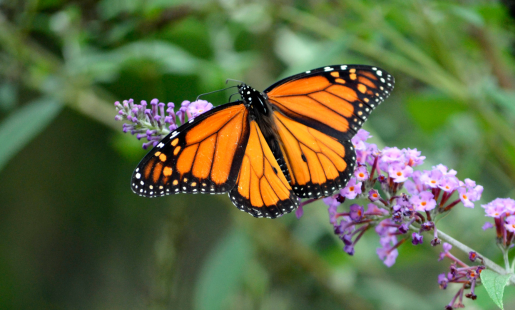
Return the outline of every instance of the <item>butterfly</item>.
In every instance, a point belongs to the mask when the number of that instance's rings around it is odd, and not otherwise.
[[[311,70],[282,79],[261,92],[243,83],[237,86],[241,99],[217,107],[187,122],[161,140],[141,161],[132,175],[131,187],[134,192],[146,198],[181,193],[191,193],[228,194],[233,204],[239,209],[257,217],[275,218],[298,208],[300,198],[317,198],[329,196],[346,185],[355,169],[356,157],[351,139],[367,119],[370,113],[389,96],[394,86],[394,78],[383,69],[364,65],[332,65]]]

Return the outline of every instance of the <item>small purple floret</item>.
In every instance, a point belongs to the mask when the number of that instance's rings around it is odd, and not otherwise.
[[[363,218],[364,212],[364,208],[360,205],[356,204],[352,204],[350,207],[350,217],[354,222],[358,222]]]
[[[146,149],[151,146],[156,146],[163,137],[172,131],[176,130],[180,124],[177,123],[177,118],[183,124],[186,120],[186,116],[191,119],[213,108],[212,104],[204,100],[194,101],[196,102],[183,101],[180,109],[176,114],[174,110],[174,105],[171,101],[167,105],[157,99],[151,99],[149,109],[147,103],[144,99],[139,104],[135,104],[133,99],[125,100],[121,103],[118,101],[114,103],[117,110],[117,114],[114,119],[118,121],[125,120],[130,124],[123,124],[122,129],[124,133],[131,132],[132,135],[136,134],[138,139],[145,138],[149,141],[142,144],[142,148]],[[168,107],[165,113],[165,106]]]
[[[361,187],[362,183],[360,182],[356,182],[356,178],[352,177],[354,178],[351,178],[347,185],[346,184],[345,188],[340,191],[341,196],[345,197],[349,199],[354,199],[359,194],[361,194]]]
[[[412,234],[412,244],[415,245],[422,244],[423,242],[423,236],[420,234],[416,232],[415,232],[413,233]]]

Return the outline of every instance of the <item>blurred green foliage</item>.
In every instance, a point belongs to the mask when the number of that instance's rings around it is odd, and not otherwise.
[[[121,124],[114,121],[114,101],[123,99],[172,101],[193,100],[198,94],[223,88],[225,78],[241,79],[261,90],[284,76],[325,65],[361,63],[380,66],[396,77],[396,88],[390,98],[372,114],[364,128],[372,132],[378,145],[417,148],[427,156],[426,168],[441,163],[457,170],[459,179],[471,178],[484,186],[483,204],[497,197],[515,197],[515,62],[514,11],[497,1],[424,1],[420,0],[366,1],[255,1],[227,0],[167,1],[162,0],[128,1],[2,0],[0,8],[0,309],[442,309],[458,288],[438,289],[437,275],[447,270],[449,262],[437,262],[438,247],[402,245],[396,264],[388,270],[375,255],[378,239],[371,231],[358,244],[354,258],[340,251],[343,245],[333,236],[324,204],[318,202],[309,206],[299,221],[292,214],[276,220],[259,220],[237,211],[226,196],[174,196],[153,200],[141,198],[130,192],[129,177],[144,152],[134,140],[121,134]],[[486,219],[478,203],[473,210],[458,209],[438,224],[443,230],[497,261],[501,260],[492,232],[479,229]],[[481,287],[478,300],[465,302],[469,309],[496,309]],[[225,103],[230,93],[216,93],[205,97],[216,105]],[[515,307],[515,294],[508,287],[505,296],[505,309]]]

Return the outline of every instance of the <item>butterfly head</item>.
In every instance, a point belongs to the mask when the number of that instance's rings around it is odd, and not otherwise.
[[[266,99],[263,94],[248,85],[244,84],[240,84],[238,87],[239,93],[246,106],[251,108],[256,109],[261,113],[267,115],[269,109],[267,108]]]

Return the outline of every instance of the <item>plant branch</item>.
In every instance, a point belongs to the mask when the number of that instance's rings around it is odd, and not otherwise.
[[[509,268],[505,269],[500,266],[475,250],[462,243],[448,235],[440,230],[437,230],[439,237],[443,240],[447,242],[467,254],[472,251],[477,253],[477,255],[481,256],[486,267],[502,275],[511,274],[511,270]],[[515,276],[510,277],[510,284],[515,285]]]

